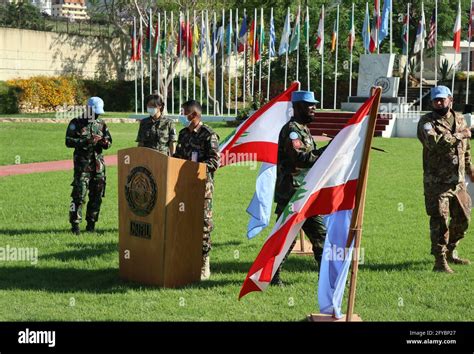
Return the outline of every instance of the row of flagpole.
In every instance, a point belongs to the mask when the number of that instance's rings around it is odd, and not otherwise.
[[[153,92],[153,48],[152,41],[154,35],[157,72],[156,85],[161,94],[161,82],[167,78],[163,73],[169,59],[171,66],[171,112],[175,112],[174,90],[175,68],[179,71],[179,103],[181,107],[183,95],[183,60],[185,64],[185,99],[189,100],[189,70],[193,76],[192,98],[196,99],[197,52],[199,49],[200,85],[200,101],[203,102],[203,52],[207,54],[205,65],[207,102],[210,98],[209,77],[209,65],[212,60],[213,72],[213,114],[224,114],[225,90],[225,65],[228,73],[227,102],[227,114],[231,114],[232,46],[234,44],[234,74],[235,78],[234,113],[238,111],[238,81],[239,52],[243,52],[242,100],[245,108],[247,96],[256,97],[256,65],[258,61],[258,92],[262,97],[262,54],[265,43],[263,8],[260,8],[260,17],[256,8],[254,12],[254,18],[248,31],[247,26],[247,15],[245,9],[240,29],[238,9],[235,10],[235,45],[232,41],[234,28],[232,10],[229,10],[228,27],[226,23],[225,9],[221,12],[221,26],[217,29],[217,13],[213,11],[212,24],[212,49],[209,48],[209,14],[207,10],[201,12],[201,30],[197,30],[196,11],[193,12],[194,29],[191,33],[190,16],[189,11],[179,13],[177,48],[178,65],[173,65],[175,33],[174,29],[173,12],[170,13],[170,25],[168,34],[167,12],[162,18],[159,12],[154,32],[153,27],[153,14],[150,8],[147,30],[147,43],[146,50],[149,54],[149,92]],[[365,52],[379,52],[380,42],[390,33],[390,53],[392,53],[392,0],[385,0],[381,16],[379,0],[375,0],[374,11],[374,29],[370,31],[370,20],[367,2],[362,36]],[[299,80],[300,34],[301,7],[299,5],[292,30],[290,23],[290,7],[287,11],[278,52],[279,56],[285,54],[285,68],[284,87],[288,86],[288,55],[296,50],[296,80]],[[143,46],[141,42],[143,35],[143,18],[139,24],[139,37],[137,41],[137,25],[134,17],[133,26],[132,51],[135,73],[135,112],[138,113],[138,71],[137,62],[140,61],[141,111],[144,112],[144,77]],[[420,110],[421,108],[424,61],[423,56],[426,34],[423,2],[413,53],[420,53]],[[323,109],[324,85],[324,32],[325,10],[323,5],[320,12],[316,41],[314,46],[321,56],[320,102]],[[333,108],[336,109],[337,95],[339,37],[339,5],[336,5],[336,15],[330,51],[335,53],[334,88],[334,101]],[[268,51],[268,70],[266,100],[270,100],[271,70],[271,61],[277,54],[274,48],[276,40],[272,8],[270,12]],[[352,4],[351,21],[348,42],[350,56],[349,77],[349,95],[352,94],[353,49],[355,38],[354,15],[354,4]],[[304,27],[305,45],[307,60],[307,89],[310,89],[310,75],[309,10],[306,6]],[[460,1],[454,31],[455,64],[457,55],[460,51],[461,21],[461,6]],[[408,56],[410,5],[408,2],[403,28],[404,54]],[[434,11],[434,45],[428,41],[428,48],[435,47],[435,80],[437,84],[437,21],[438,5],[436,0]],[[468,40],[470,53],[474,22],[474,1],[472,1]],[[221,49],[220,98],[217,92],[217,54]],[[405,99],[408,91],[408,69],[406,69],[405,84]],[[452,87],[453,91],[457,65],[453,65]],[[251,77],[250,87],[247,93],[247,75]],[[469,88],[466,90],[466,105],[469,100]],[[251,54],[251,63],[247,65],[247,54]],[[227,65],[224,51],[227,44]],[[192,69],[188,62],[192,54]],[[470,69],[470,60],[468,60],[468,73]],[[210,114],[207,103],[206,114]],[[390,30],[385,29],[390,23]],[[258,17],[260,23],[257,31]],[[168,38],[169,44],[165,46]]]

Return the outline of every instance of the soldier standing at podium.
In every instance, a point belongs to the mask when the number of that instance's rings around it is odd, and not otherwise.
[[[145,147],[154,149],[168,156],[173,156],[176,146],[177,137],[175,125],[173,120],[163,115],[164,103],[158,94],[148,95],[146,99],[147,111],[150,116],[140,121],[140,125],[136,141],[139,147]]]
[[[200,104],[194,100],[186,101],[182,106],[182,115],[181,119],[186,126],[179,133],[175,157],[202,163],[207,165],[204,211],[203,246],[203,257],[201,273],[201,279],[206,281],[210,276],[210,264],[209,253],[211,249],[211,233],[214,227],[212,217],[212,199],[214,187],[214,173],[220,165],[219,140],[219,136],[208,126],[201,121],[202,108]]]

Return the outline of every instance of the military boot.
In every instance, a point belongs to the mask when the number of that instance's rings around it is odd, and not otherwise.
[[[283,287],[284,285],[280,277],[280,267],[275,273],[270,283],[270,285],[274,286],[278,286]]]
[[[204,256],[203,263],[201,270],[201,280],[208,280],[210,277],[210,259],[209,255],[205,255],[207,256]]]
[[[433,269],[434,272],[443,272],[448,273],[450,274],[455,272],[449,267],[449,266],[446,259],[446,253],[441,253],[443,254],[439,254],[435,255],[435,263]]]
[[[89,232],[94,232],[95,230],[95,222],[89,221],[87,221],[86,231]]]
[[[79,224],[77,223],[72,223],[71,226],[71,232],[76,235],[80,235],[80,231]]]
[[[447,256],[447,261],[450,263],[460,265],[470,265],[470,260],[466,259],[459,258],[456,250],[453,250],[449,251],[448,249]]]

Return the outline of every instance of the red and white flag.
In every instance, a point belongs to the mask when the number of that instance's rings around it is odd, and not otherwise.
[[[461,30],[461,4],[459,1],[458,12],[453,30],[454,37],[453,38],[453,49],[454,47],[456,53],[460,53]]]
[[[324,8],[323,6],[320,15],[317,33],[317,37],[315,45],[315,49],[319,52],[320,55],[322,55],[324,50]]]
[[[291,100],[291,93],[299,89],[299,82],[293,82],[288,89],[278,96],[273,99],[246,120],[220,145],[221,159],[221,167],[234,163],[241,162],[241,159],[246,159],[250,158],[254,161],[266,162],[274,164],[277,164],[278,137],[281,129],[291,118],[289,112],[292,107]]]
[[[380,30],[381,24],[380,8],[380,4],[379,0],[375,0],[374,3],[374,28],[371,32],[370,42],[369,49],[370,52],[373,53],[375,52],[378,46],[378,38]]]
[[[369,123],[369,114],[374,104],[376,96],[372,96],[362,106],[335,137],[321,156],[307,173],[301,186],[295,193],[289,203],[276,223],[272,232],[265,242],[261,250],[249,271],[239,294],[240,298],[253,291],[262,291],[266,289],[306,219],[316,215],[324,215],[328,216],[346,211],[352,211],[355,206],[356,192],[359,179],[363,154]],[[331,228],[328,227],[327,239],[332,239]],[[349,232],[348,225],[344,235],[347,242]]]

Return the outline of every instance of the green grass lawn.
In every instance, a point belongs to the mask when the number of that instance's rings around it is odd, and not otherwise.
[[[248,218],[245,211],[253,192],[256,172],[245,167],[228,167],[217,172],[214,203],[215,227],[211,257],[211,279],[182,289],[161,289],[122,281],[118,274],[117,168],[108,167],[108,183],[97,234],[76,237],[69,234],[68,211],[71,189],[72,171],[4,177],[0,179],[0,247],[37,247],[40,253],[37,265],[19,261],[0,262],[0,319],[4,321],[49,320],[87,321],[92,320],[185,321],[189,320],[302,321],[308,313],[317,312],[317,277],[311,257],[291,255],[281,275],[287,285],[283,288],[269,288],[265,293],[251,293],[238,302],[237,297],[244,278],[270,230],[250,241],[245,237]],[[420,144],[414,139],[376,139],[374,144],[389,153],[372,152],[362,244],[365,262],[360,267],[355,311],[366,321],[474,321],[473,293],[474,267],[453,266],[456,273],[450,276],[431,272],[433,260],[429,253],[428,219],[424,212]],[[30,160],[67,159],[73,153],[62,145],[65,126],[41,124],[1,125],[0,138],[8,154],[19,154]],[[136,125],[111,125],[115,148],[129,146],[135,137]],[[474,259],[474,238],[470,230],[459,249],[462,256]],[[222,139],[231,129],[216,125]],[[35,135],[35,127],[42,133]]]
[[[0,156],[0,165],[7,165],[19,163],[27,163],[68,159],[72,159],[73,149],[66,148],[65,143],[65,135],[67,124],[45,123],[0,123],[0,139],[1,143]],[[112,147],[104,152],[105,155],[117,154],[117,150],[136,145],[135,141],[139,126],[138,122],[135,124],[113,123],[107,124],[112,135],[113,141]],[[208,123],[217,133],[223,139],[236,128],[226,127],[225,123]],[[176,125],[178,131],[183,127],[180,123]]]

